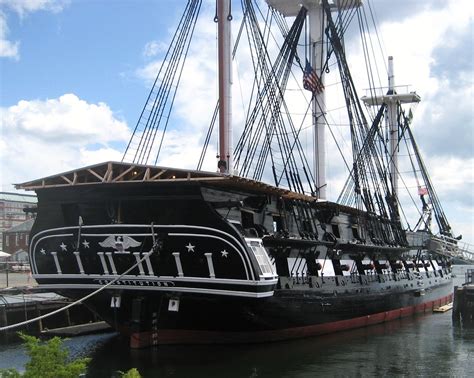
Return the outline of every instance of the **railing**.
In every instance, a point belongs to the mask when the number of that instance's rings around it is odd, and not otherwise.
[[[365,93],[365,96],[369,97],[376,96],[381,96],[386,95],[389,90],[389,89],[388,85],[387,87],[382,87],[368,88],[364,89]],[[398,93],[408,93],[412,92],[410,90],[411,86],[409,85],[399,85],[394,87],[395,91]]]
[[[434,241],[440,245],[444,252],[448,253],[452,257],[458,258],[467,262],[474,263],[474,245],[464,242],[458,240],[447,236],[440,235],[432,238]]]
[[[425,232],[411,232],[406,235],[411,247],[418,248],[425,248],[435,253],[441,254],[453,258],[457,258],[464,261],[469,262],[474,264],[474,245],[449,237],[442,235],[435,236]]]

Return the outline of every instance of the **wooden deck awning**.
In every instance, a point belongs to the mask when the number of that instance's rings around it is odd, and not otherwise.
[[[208,185],[238,190],[248,190],[259,193],[269,193],[290,199],[298,199],[308,201],[316,201],[314,197],[294,192],[249,179],[236,176],[230,176],[215,172],[198,171],[147,165],[142,165],[120,162],[105,162],[54,175],[15,185],[16,189],[31,190],[38,190],[52,188],[85,185],[116,184],[138,183],[142,182],[155,183],[185,182],[196,181],[204,183]]]

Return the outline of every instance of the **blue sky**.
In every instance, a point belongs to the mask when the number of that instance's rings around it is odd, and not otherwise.
[[[1,191],[13,191],[12,184],[107,160],[120,160],[131,132],[137,120],[158,67],[163,48],[169,40],[186,1],[170,0],[0,0],[0,110],[2,130],[0,142]],[[395,56],[397,84],[409,83],[421,95],[423,103],[416,108],[414,125],[436,188],[456,232],[464,234],[472,242],[474,218],[473,87],[473,8],[469,0],[402,0],[398,1],[372,0],[371,4],[378,18],[386,54]],[[196,35],[197,42],[190,52],[182,90],[175,103],[177,116],[167,140],[167,147],[159,164],[194,168],[215,102],[215,46],[214,1],[205,0]],[[331,199],[337,198],[344,175],[337,177],[335,173],[330,178],[329,193]],[[239,72],[234,88],[245,86],[249,73]],[[205,168],[215,170],[215,150],[211,150]],[[356,68],[362,61],[362,55],[355,48],[353,64]],[[330,158],[327,172],[340,172],[340,168]],[[247,62],[241,60],[235,70],[246,70]],[[235,112],[235,123],[241,121],[239,112]],[[234,1],[236,20],[238,3]]]
[[[39,10],[33,13],[27,12],[22,16],[7,6],[4,12],[8,20],[9,36],[13,41],[19,42],[18,59],[2,59],[2,104],[7,106],[14,104],[23,99],[35,99],[56,98],[66,93],[75,93],[79,98],[86,99],[90,103],[105,102],[130,122],[137,117],[146,95],[143,83],[134,73],[137,68],[144,64],[143,48],[148,41],[166,39],[167,31],[180,11],[173,1],[154,1],[85,0],[58,3],[63,5],[62,11]]]

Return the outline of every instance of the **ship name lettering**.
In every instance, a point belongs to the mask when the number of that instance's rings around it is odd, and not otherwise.
[[[133,280],[118,280],[114,282],[115,285],[134,286],[145,286],[166,287],[172,287],[176,286],[174,282],[164,281],[153,281]],[[112,279],[99,279],[98,282],[99,284],[104,285],[108,284],[108,283],[112,282]]]

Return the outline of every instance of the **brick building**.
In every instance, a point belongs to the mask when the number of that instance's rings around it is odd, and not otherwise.
[[[10,261],[15,261],[24,263],[28,263],[28,252],[29,238],[30,232],[34,222],[34,219],[30,219],[3,232],[3,251],[11,255]]]
[[[22,210],[26,208],[36,207],[37,199],[35,195],[18,194],[16,193],[0,192],[0,251],[5,251],[6,253],[4,242],[4,232],[14,227],[19,225],[33,217],[33,213],[27,213]],[[16,243],[16,240],[12,241]],[[19,233],[18,237],[20,237]],[[20,240],[18,240],[19,244]]]

